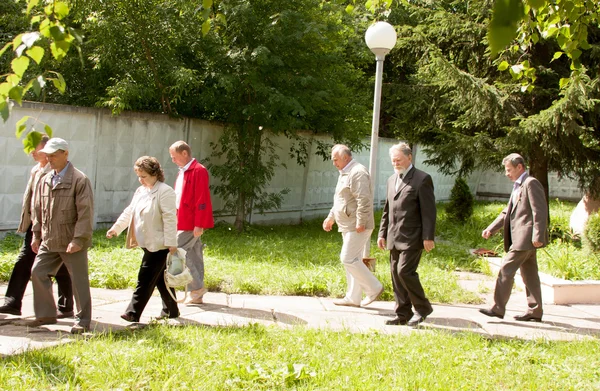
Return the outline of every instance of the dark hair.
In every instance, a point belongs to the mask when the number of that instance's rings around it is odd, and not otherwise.
[[[40,141],[38,145],[41,145],[43,147],[46,145],[49,140],[50,139],[48,135],[42,133]]]
[[[190,155],[190,158],[192,154],[190,146],[185,142],[183,141],[177,141],[171,145],[169,149],[173,150],[178,153],[183,153],[181,152],[186,151],[189,157]]]
[[[135,161],[134,168],[136,170],[140,170],[146,172],[148,175],[157,177],[157,181],[164,182],[164,172],[159,162],[156,158],[149,156],[142,156]]]

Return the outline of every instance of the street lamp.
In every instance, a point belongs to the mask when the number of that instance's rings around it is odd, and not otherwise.
[[[373,199],[375,202],[376,170],[376,165],[378,153],[378,137],[380,109],[383,63],[385,57],[396,44],[397,36],[396,32],[393,26],[386,22],[379,21],[371,25],[367,30],[365,34],[365,40],[368,47],[376,55],[376,74],[372,124],[370,159],[369,170],[373,187],[372,192]],[[368,242],[365,249],[365,257],[369,257],[370,250]]]

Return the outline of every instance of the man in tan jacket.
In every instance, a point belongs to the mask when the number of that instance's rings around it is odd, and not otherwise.
[[[347,146],[339,144],[332,147],[332,158],[333,164],[340,172],[334,196],[334,204],[328,216],[323,223],[323,230],[330,232],[334,223],[338,224],[338,231],[342,233],[343,244],[340,256],[343,265],[346,270],[347,282],[347,290],[344,298],[334,301],[334,304],[342,306],[367,306],[377,299],[383,291],[383,286],[365,265],[362,260],[366,245],[369,241],[374,227],[373,204],[373,195],[370,175],[365,167],[353,159],[351,151]],[[366,297],[361,301],[363,291]]]
[[[39,186],[34,211],[32,249],[38,254],[32,270],[32,281],[34,292],[34,308],[36,319],[30,322],[29,326],[36,326],[56,323],[56,313],[51,282],[49,276],[54,275],[63,264],[67,267],[72,279],[78,313],[76,314],[77,322],[71,329],[71,333],[82,333],[90,328],[92,307],[88,271],[88,263],[87,250],[92,241],[93,223],[93,194],[90,181],[83,173],[75,168],[68,160],[69,153],[67,141],[59,138],[51,138],[41,152],[46,154],[52,171],[45,176]]]
[[[41,140],[31,155],[37,163],[31,170],[30,176],[23,199],[21,218],[17,232],[25,233],[24,241],[17,259],[13,268],[5,295],[4,305],[0,306],[0,313],[21,316],[22,300],[31,276],[31,271],[36,255],[31,248],[32,234],[32,210],[34,203],[34,197],[39,181],[51,170],[45,154],[39,152],[45,145],[49,139],[47,135],[42,135]],[[73,317],[73,297],[70,276],[64,264],[59,270],[55,277],[58,287],[58,307],[57,318]]]

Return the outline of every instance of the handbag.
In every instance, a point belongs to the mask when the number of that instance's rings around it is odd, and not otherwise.
[[[192,282],[193,278],[189,269],[186,265],[185,258],[186,253],[185,250],[178,248],[176,252],[172,254],[168,254],[164,276],[166,286],[169,293],[176,302],[180,303],[184,302],[187,296],[187,285]],[[184,287],[185,293],[183,300],[178,300],[176,296],[176,291],[174,295],[171,288],[174,290],[178,287]]]

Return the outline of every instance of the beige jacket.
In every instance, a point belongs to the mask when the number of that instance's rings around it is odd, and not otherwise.
[[[17,232],[25,233],[32,224],[32,217],[34,204],[35,200],[36,190],[39,183],[39,180],[51,170],[50,165],[48,164],[41,168],[38,162],[31,170],[30,176],[23,198],[21,217],[19,226]]]
[[[150,190],[149,197],[142,197],[143,192],[147,191],[142,185],[137,189],[129,206],[125,209],[111,228],[119,234],[125,229],[129,227],[125,244],[127,248],[133,248],[139,246],[135,236],[136,229],[142,230],[144,237],[143,247],[152,252],[171,247],[177,247],[176,208],[176,196],[174,190],[168,185],[162,182],[156,182],[155,186]],[[141,214],[134,216],[136,208],[141,210]],[[141,202],[145,202],[145,205],[137,205]]]
[[[345,168],[339,176],[334,196],[334,204],[329,214],[329,218],[334,218],[340,232],[346,232],[355,231],[357,225],[363,225],[367,229],[373,229],[374,225],[372,185],[369,173],[365,167],[359,163],[353,160]]]
[[[62,180],[53,187],[52,182],[52,171],[42,178],[37,189],[33,218],[33,241],[41,240],[50,252],[65,252],[70,242],[84,248],[91,246],[93,229],[93,193],[90,180],[70,163]]]

